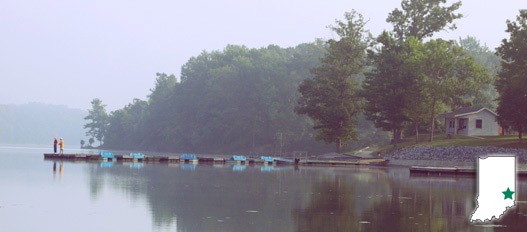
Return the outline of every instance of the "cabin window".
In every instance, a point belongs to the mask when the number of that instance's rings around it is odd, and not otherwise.
[[[477,119],[476,122],[476,128],[477,128],[481,129],[482,127],[482,119]]]

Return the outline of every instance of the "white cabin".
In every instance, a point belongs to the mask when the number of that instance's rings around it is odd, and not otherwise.
[[[493,136],[500,135],[500,127],[497,121],[497,114],[487,108],[483,107],[463,107],[442,115],[444,117],[445,123],[446,134],[472,136]]]

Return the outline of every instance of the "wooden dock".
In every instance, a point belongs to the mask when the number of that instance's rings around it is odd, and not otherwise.
[[[196,157],[192,159],[182,159],[178,156],[174,155],[170,156],[161,156],[145,155],[144,158],[134,158],[128,155],[117,155],[113,158],[102,158],[100,154],[64,154],[62,155],[50,153],[45,153],[43,158],[50,160],[88,161],[108,161],[131,162],[162,163],[216,163],[242,165],[252,165],[256,164],[261,165],[298,165],[327,166],[360,165],[385,165],[389,162],[384,159],[365,159],[343,160],[299,160],[297,164],[292,160],[281,158],[277,158],[272,162],[267,161],[257,158],[248,158],[243,161],[232,160],[220,157]]]
[[[477,176],[477,170],[473,168],[446,167],[440,167],[418,166],[413,166],[409,168],[409,170],[411,175],[415,175],[438,176]],[[527,170],[517,170],[518,177],[527,177]]]
[[[388,161],[389,160],[381,159],[355,159],[353,160],[309,160],[301,161],[298,163],[305,165],[316,165],[318,166],[323,165],[327,166],[346,165],[368,165],[379,166],[383,166],[387,165]]]
[[[143,158],[134,158],[130,156],[126,155],[115,155],[115,158],[103,158],[98,154],[63,154],[63,155],[48,153],[44,153],[44,159],[59,160],[82,161],[87,161],[91,160],[98,161],[111,161],[134,162],[138,162],[161,163],[196,163],[200,162],[205,163],[225,163],[225,158],[199,158],[195,160],[182,160],[177,156],[146,156]]]
[[[472,168],[468,168],[448,167],[439,167],[419,166],[413,166],[409,168],[410,172],[410,174],[417,175],[431,175],[433,176],[452,175],[476,176],[476,170]]]

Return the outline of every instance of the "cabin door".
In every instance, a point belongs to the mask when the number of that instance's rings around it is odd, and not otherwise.
[[[458,120],[458,124],[457,133],[458,135],[461,131],[465,130],[467,125],[468,119],[460,118]]]

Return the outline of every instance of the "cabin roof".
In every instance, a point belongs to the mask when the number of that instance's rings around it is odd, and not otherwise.
[[[485,107],[461,107],[451,112],[443,114],[444,117],[447,118],[454,118],[478,113],[484,110],[485,110],[496,116],[497,116],[497,114],[489,109]]]

